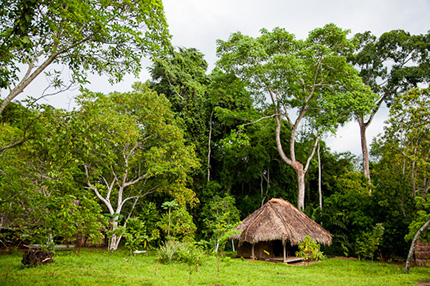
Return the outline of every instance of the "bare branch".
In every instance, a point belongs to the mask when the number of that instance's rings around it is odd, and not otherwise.
[[[30,140],[30,137],[26,137],[18,141],[12,143],[6,146],[0,147],[0,152],[2,152],[8,149],[13,148],[24,143],[29,140]]]
[[[281,115],[279,114],[273,114],[269,116],[266,116],[262,117],[257,120],[253,121],[249,123],[243,124],[236,133],[237,134],[241,132],[243,128],[243,127],[254,124],[261,121],[265,119],[271,118]]]
[[[312,87],[311,91],[307,98],[304,100],[307,102],[311,99],[313,95],[315,90],[316,82],[319,71],[322,61],[322,56],[321,56],[318,61],[318,63],[315,72]]]
[[[135,184],[140,181],[148,177],[150,175],[147,173],[145,174],[141,176],[140,176],[134,180],[127,182],[126,182],[122,185],[125,187]]]
[[[87,184],[89,189],[93,190],[96,195],[107,207],[111,215],[115,214],[114,213],[114,211],[109,200],[104,198],[100,193],[96,187],[91,184],[89,178],[90,178],[88,170],[88,167],[84,164],[85,173],[87,178]]]
[[[306,173],[309,167],[311,160],[313,157],[315,153],[316,149],[316,148],[318,145],[320,137],[318,135],[317,138],[315,142],[311,153],[307,160],[306,167],[305,165],[304,172]]]

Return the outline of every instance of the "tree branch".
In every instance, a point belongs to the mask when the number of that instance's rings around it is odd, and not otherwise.
[[[114,211],[109,200],[104,198],[99,192],[97,188],[90,183],[89,176],[88,167],[84,164],[85,173],[87,178],[87,182],[88,188],[93,190],[98,198],[106,205],[111,215],[115,214],[114,213]]]
[[[314,155],[316,150],[316,148],[318,145],[320,137],[318,135],[317,138],[315,142],[310,156],[308,157],[306,165],[304,169],[304,172],[307,173],[310,163],[310,162]]]
[[[243,128],[243,127],[254,124],[265,119],[271,118],[281,115],[279,114],[273,114],[269,116],[266,116],[262,117],[257,120],[241,125],[241,126],[237,132],[235,133],[237,134],[241,132]]]

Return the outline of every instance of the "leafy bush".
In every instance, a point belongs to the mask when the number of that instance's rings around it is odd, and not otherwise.
[[[195,243],[180,243],[178,248],[177,255],[178,259],[177,260],[188,264],[189,265],[194,265],[198,263],[201,264],[203,258],[204,253],[202,249]]]
[[[136,217],[132,217],[134,218],[130,218],[127,222],[126,231],[123,236],[126,240],[125,246],[130,250],[130,255],[132,255],[134,250],[137,250],[144,242],[148,237],[145,232],[144,225],[144,223]]]
[[[172,210],[170,215],[168,214],[164,214],[161,219],[157,224],[157,225],[164,233],[169,239],[171,238],[177,240],[190,242],[194,242],[194,235],[197,229],[197,228],[193,222],[193,217],[189,214],[187,210],[183,208]]]
[[[412,241],[414,237],[419,230],[430,218],[430,196],[426,196],[426,199],[419,196],[415,197],[416,207],[417,211],[414,220],[410,223],[409,227],[409,233],[405,237],[405,241]],[[430,242],[430,231],[425,231],[420,237],[420,241],[426,242]]]
[[[324,256],[323,254],[320,250],[320,245],[316,242],[312,240],[310,236],[306,236],[303,242],[299,243],[298,245],[299,249],[300,250],[296,252],[296,257],[300,257],[304,258],[305,261],[314,260],[319,260],[325,257]]]
[[[180,243],[174,240],[170,240],[162,244],[157,252],[157,260],[163,263],[169,263],[175,260],[176,260],[177,254],[178,248],[179,250],[179,245]]]
[[[324,200],[324,207],[322,211],[318,213],[316,220],[322,224],[333,236],[333,245],[326,249],[326,253],[333,255],[348,255],[356,252],[356,245],[357,239],[361,239],[364,232],[368,231],[374,226],[375,220],[374,210],[376,209],[374,199],[369,192],[367,182],[363,175],[356,172],[348,172],[336,178],[335,188],[335,192]]]
[[[378,248],[382,240],[384,232],[384,228],[381,223],[377,223],[371,232],[367,233],[364,234],[362,240],[357,240],[357,245],[358,249],[357,253],[360,258],[369,258],[373,260],[373,257],[375,252]]]
[[[165,263],[169,263],[173,261],[183,262],[189,265],[193,265],[197,263],[201,263],[204,254],[202,248],[198,244],[189,242],[180,242],[171,240],[164,243],[160,248],[157,253],[157,258],[159,262]]]

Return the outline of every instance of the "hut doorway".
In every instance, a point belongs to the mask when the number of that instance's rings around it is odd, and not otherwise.
[[[274,257],[283,257],[283,245],[281,240],[274,240],[273,243],[273,251]],[[295,254],[298,250],[298,246],[293,246],[289,243],[287,241],[286,246],[286,257],[295,256]]]

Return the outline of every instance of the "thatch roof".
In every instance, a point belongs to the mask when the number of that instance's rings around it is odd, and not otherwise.
[[[239,234],[231,238],[238,240],[240,244],[246,241],[252,244],[262,241],[282,240],[284,243],[288,242],[292,245],[296,245],[304,240],[307,235],[320,244],[331,245],[332,238],[331,234],[287,201],[280,199],[272,199],[265,204],[259,209],[244,219],[243,222],[235,229],[244,230]]]

